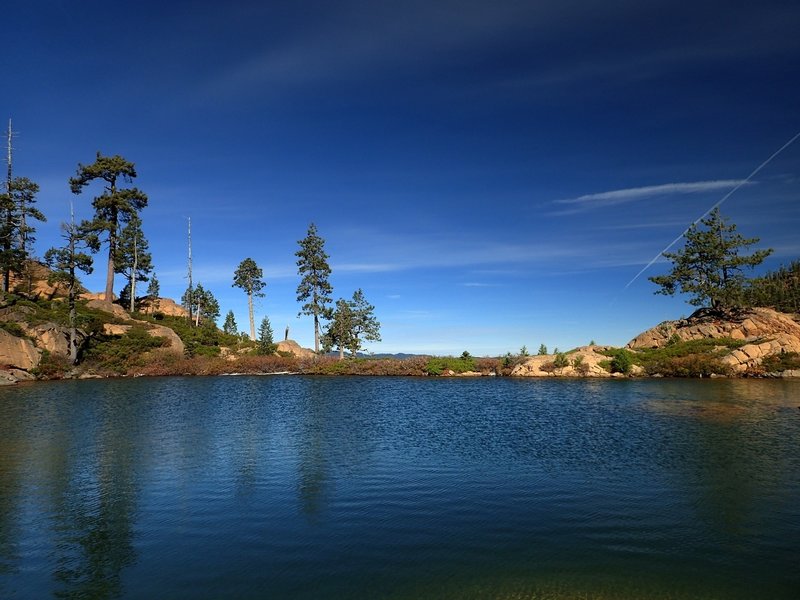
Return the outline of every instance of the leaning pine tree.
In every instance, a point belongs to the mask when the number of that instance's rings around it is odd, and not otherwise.
[[[685,246],[675,253],[663,253],[664,257],[672,261],[672,269],[668,274],[648,278],[661,288],[654,293],[674,296],[676,291],[692,295],[688,302],[694,306],[709,307],[716,312],[725,312],[741,305],[743,297],[743,290],[746,279],[742,269],[756,267],[772,253],[771,249],[758,250],[749,255],[742,254],[743,250],[758,242],[758,238],[747,239],[738,234],[734,224],[727,224],[716,207],[708,217],[692,225],[685,234]]]

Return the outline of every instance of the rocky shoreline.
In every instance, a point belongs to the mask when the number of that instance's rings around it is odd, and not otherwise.
[[[800,316],[777,312],[767,308],[755,308],[724,318],[701,310],[687,319],[664,322],[638,335],[623,348],[601,345],[584,346],[557,354],[476,359],[460,368],[452,366],[457,360],[435,370],[430,366],[431,356],[402,359],[363,359],[339,361],[330,357],[316,357],[313,352],[290,340],[278,343],[276,355],[258,357],[239,353],[229,348],[220,348],[217,357],[186,358],[186,345],[172,328],[154,322],[135,319],[120,306],[97,299],[89,299],[85,308],[105,316],[100,330],[106,339],[121,338],[136,328],[159,341],[159,347],[148,351],[146,365],[112,373],[86,365],[66,369],[55,375],[43,369],[43,361],[61,360],[68,355],[69,330],[52,322],[31,323],[32,308],[24,305],[0,307],[0,385],[39,379],[84,379],[117,376],[266,374],[279,373],[322,375],[378,375],[460,377],[506,376],[517,377],[608,378],[679,376],[688,377],[800,377]],[[90,335],[80,329],[80,336]]]

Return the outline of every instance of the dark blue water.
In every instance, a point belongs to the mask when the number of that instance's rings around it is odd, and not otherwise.
[[[454,380],[386,378],[220,377],[42,383],[0,390],[0,597],[7,598],[683,598],[799,598],[800,582],[800,381],[644,381]]]

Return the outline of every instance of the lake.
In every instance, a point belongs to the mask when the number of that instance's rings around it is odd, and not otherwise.
[[[40,383],[0,389],[0,597],[7,598],[531,598],[556,599],[799,598],[800,590],[800,382],[771,380],[580,380],[262,377],[166,378]]]

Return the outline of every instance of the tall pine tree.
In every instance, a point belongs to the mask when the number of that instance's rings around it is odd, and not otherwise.
[[[262,291],[265,286],[262,269],[258,267],[254,260],[250,258],[245,258],[235,270],[233,287],[238,287],[247,293],[250,325],[250,340],[256,341],[254,316],[253,297],[264,296]]]
[[[297,257],[298,274],[302,277],[297,289],[297,301],[304,303],[299,314],[312,315],[314,320],[314,330],[315,352],[319,353],[320,347],[320,319],[331,319],[332,311],[328,305],[332,302],[332,287],[329,282],[331,271],[327,261],[329,257],[324,250],[324,239],[319,236],[315,224],[311,223],[308,229],[306,237],[299,241],[300,249],[295,253]]]
[[[131,183],[137,175],[134,164],[117,155],[113,156],[104,156],[98,151],[95,162],[89,165],[78,164],[77,175],[69,180],[72,192],[79,195],[92,181],[99,180],[104,183],[103,192],[93,200],[95,215],[91,221],[81,225],[86,230],[105,235],[105,241],[108,247],[107,273],[106,277],[105,300],[109,302],[113,301],[114,276],[121,224],[127,222],[147,205],[148,200],[146,195],[136,188],[119,188],[119,182]]]

